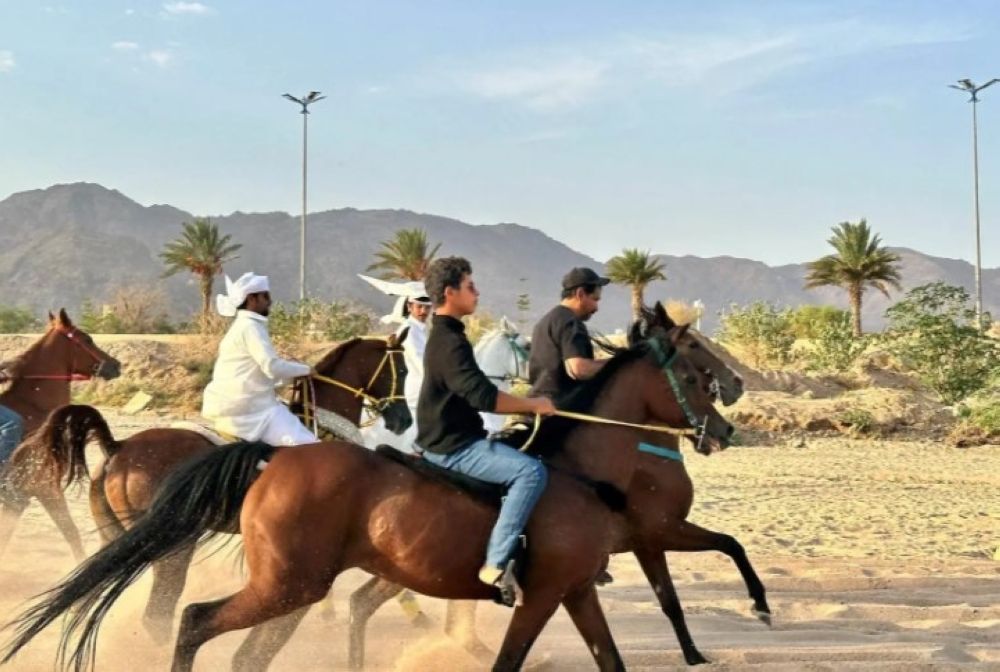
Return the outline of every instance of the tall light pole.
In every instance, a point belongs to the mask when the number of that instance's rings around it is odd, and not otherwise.
[[[976,254],[975,267],[975,302],[977,326],[980,331],[984,330],[985,326],[982,319],[983,309],[981,277],[981,251],[979,189],[978,158],[978,140],[977,113],[978,93],[984,89],[999,81],[1000,79],[994,78],[984,84],[978,86],[968,79],[958,80],[958,84],[949,85],[950,87],[970,94],[969,100],[972,104],[973,151],[974,185],[974,215]]]
[[[302,165],[302,209],[300,231],[300,259],[299,294],[300,302],[306,298],[306,229],[307,207],[307,132],[308,106],[325,98],[317,91],[312,91],[300,99],[287,93],[283,94],[283,97],[301,106],[301,113],[303,117],[303,142]]]

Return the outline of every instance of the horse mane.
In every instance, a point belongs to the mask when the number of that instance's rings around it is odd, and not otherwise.
[[[356,345],[364,340],[358,336],[342,343],[324,356],[315,366],[316,371],[329,371],[339,364],[346,356],[347,352],[351,350]]]
[[[42,336],[30,345],[20,354],[8,361],[4,362],[3,368],[12,380],[19,377],[28,358],[34,355],[42,346],[52,327],[49,327]]]

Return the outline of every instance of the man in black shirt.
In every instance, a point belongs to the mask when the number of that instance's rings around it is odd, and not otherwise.
[[[595,360],[593,345],[584,322],[597,312],[602,290],[610,281],[588,268],[573,268],[562,280],[561,302],[544,316],[533,330],[529,368],[529,379],[532,385],[531,394],[546,396],[557,400],[563,397],[575,387],[578,381],[589,379],[599,371],[607,360]]]
[[[499,587],[506,603],[520,602],[520,591],[513,573],[511,560],[519,538],[547,481],[547,472],[541,462],[499,442],[488,440],[480,412],[550,414],[556,410],[547,397],[519,398],[499,391],[477,365],[461,319],[475,312],[479,294],[472,279],[471,265],[463,258],[449,257],[433,261],[427,273],[425,287],[436,308],[424,353],[424,376],[417,406],[418,446],[430,462],[481,480],[506,486],[507,493],[490,537],[484,565],[479,572],[479,580]]]

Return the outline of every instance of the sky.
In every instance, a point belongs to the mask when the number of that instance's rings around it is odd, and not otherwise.
[[[281,210],[296,213],[300,210],[302,117],[280,94],[319,90],[326,96],[309,114],[309,211],[337,208],[399,208],[453,217],[475,224],[514,222],[536,228],[602,261],[628,246],[677,255],[748,257],[774,264],[801,262],[827,253],[830,226],[865,217],[886,244],[967,260],[973,257],[971,110],[965,95],[946,86],[966,76],[978,83],[1000,76],[1000,13],[993,2],[594,2],[583,0],[280,2],[211,0],[189,2],[0,0],[0,196],[65,182],[99,182],[147,205],[163,202],[200,215]],[[979,109],[983,264],[1000,267],[1000,84],[983,92]]]

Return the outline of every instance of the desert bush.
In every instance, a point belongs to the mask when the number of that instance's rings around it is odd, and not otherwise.
[[[867,410],[859,408],[853,408],[841,412],[837,418],[838,424],[852,434],[862,435],[871,433],[876,425],[875,417]]]
[[[152,287],[119,288],[113,292],[108,303],[99,309],[89,300],[84,302],[78,322],[85,331],[92,333],[115,333],[126,334],[149,333],[174,333],[178,330],[170,321],[165,309],[167,298],[162,290]]]
[[[340,341],[363,335],[369,332],[373,325],[373,316],[369,311],[344,302],[336,302],[328,303],[309,298],[285,304],[278,302],[272,305],[269,320],[270,333],[275,342],[287,343],[308,340],[327,340]]]
[[[32,333],[42,329],[42,321],[35,316],[30,310],[20,307],[16,307],[0,306],[0,333],[8,334],[27,333]]]
[[[701,309],[691,304],[680,300],[670,299],[665,303],[665,308],[669,317],[677,324],[683,325],[686,324],[693,325],[697,323],[698,319],[701,315]]]
[[[792,349],[795,339],[791,326],[791,311],[764,301],[757,301],[746,306],[733,305],[721,314],[720,326],[715,337],[727,346],[734,347],[756,368],[764,366],[779,366],[787,364],[792,360]]]
[[[816,340],[824,330],[828,330],[832,327],[839,327],[845,317],[850,325],[850,315],[848,311],[827,305],[802,305],[791,310],[789,315],[790,327],[796,339]]]
[[[933,283],[912,289],[904,298],[886,311],[889,327],[885,335],[886,348],[908,368],[912,370],[922,382],[935,391],[945,403],[953,404],[985,388],[1000,371],[1000,342],[981,333],[975,326],[975,310],[971,307],[968,293],[962,288],[939,283]]]
[[[827,314],[820,320],[809,327],[809,331],[813,332],[811,348],[803,351],[802,356],[808,369],[823,372],[843,372],[849,369],[852,365],[865,350],[871,341],[870,337],[855,338],[853,334],[850,314],[846,311],[837,311],[837,314]]]
[[[482,336],[497,326],[498,320],[492,314],[487,311],[481,310],[472,315],[467,316],[463,320],[466,326],[466,334],[472,344],[476,344]]]

